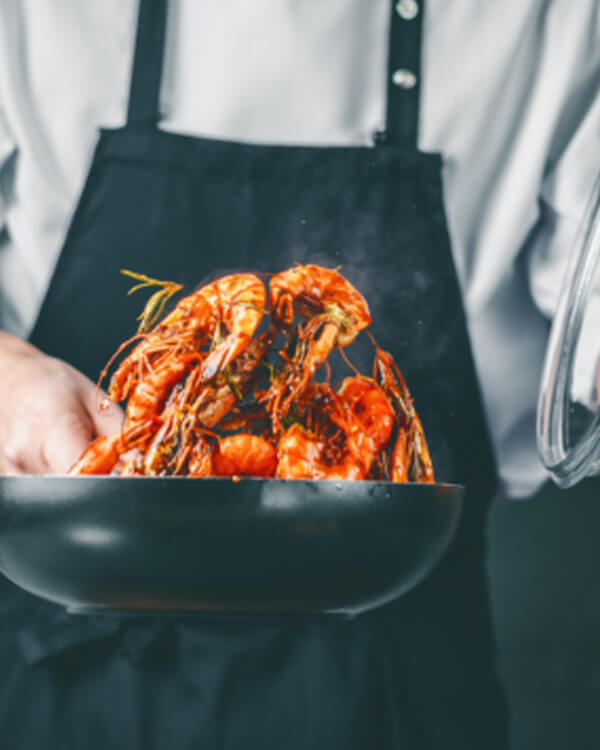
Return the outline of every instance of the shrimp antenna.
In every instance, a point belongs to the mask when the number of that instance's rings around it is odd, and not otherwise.
[[[341,347],[338,347],[338,350],[343,360],[350,369],[354,372],[356,376],[362,376],[359,370],[352,363]]]
[[[372,334],[369,330],[365,329],[364,333],[367,335],[373,345],[376,349],[380,349],[380,348],[377,342]]]
[[[99,394],[104,380],[107,374],[109,369],[115,360],[125,348],[138,339],[143,337],[143,334],[138,333],[121,344],[111,357],[102,370],[96,383],[95,399],[97,404],[99,398]]]

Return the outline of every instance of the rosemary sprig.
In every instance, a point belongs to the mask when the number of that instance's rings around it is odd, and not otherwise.
[[[140,323],[138,330],[139,333],[145,333],[150,330],[162,315],[166,302],[184,287],[174,282],[157,280],[141,274],[125,269],[121,269],[121,273],[139,282],[128,291],[128,296],[141,289],[155,286],[162,287],[152,295],[148,300],[142,312],[137,318]]]
[[[227,367],[222,370],[223,376],[226,382],[230,389],[239,401],[243,400],[243,396],[236,384],[232,376],[230,369]]]
[[[265,360],[263,360],[259,363],[268,370],[269,374],[269,381],[271,385],[272,385],[275,379],[275,368],[272,364]]]

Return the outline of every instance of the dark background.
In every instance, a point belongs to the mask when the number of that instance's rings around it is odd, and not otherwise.
[[[508,694],[511,717],[513,750],[599,750],[600,741],[600,481],[588,481],[567,492],[548,484],[534,499],[514,501],[498,500],[491,509],[488,527],[489,550],[488,567],[498,650],[498,670]]]

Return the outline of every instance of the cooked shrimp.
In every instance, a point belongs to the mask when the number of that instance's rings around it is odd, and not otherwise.
[[[435,481],[432,463],[424,436],[424,432],[418,415],[414,414],[408,428],[403,427],[399,428],[398,434],[391,458],[391,479],[395,482],[414,482],[431,483]]]
[[[204,297],[196,293],[181,300],[173,311],[144,336],[142,340],[122,361],[112,375],[108,391],[112,400],[119,402],[128,397],[137,383],[152,367],[155,362],[170,354],[175,356],[180,353],[196,352],[205,344],[214,326],[214,315],[210,305]]]
[[[140,450],[135,449],[129,456],[120,456],[120,464],[115,467],[118,471],[119,475],[123,477],[140,476],[144,475],[143,467],[144,453]]]
[[[125,412],[125,423],[126,427],[134,426],[152,420],[160,421],[162,407],[173,386],[179,383],[193,362],[197,357],[187,355],[178,357],[168,357],[149,370],[147,374],[137,382],[128,401]]]
[[[120,364],[110,380],[109,393],[113,400],[120,401],[129,396],[135,384],[151,368],[153,361],[169,352],[196,353],[211,340],[213,348],[205,357],[200,370],[202,381],[210,380],[227,366],[247,347],[263,316],[266,300],[266,292],[263,284],[256,275],[244,273],[225,276],[203,287],[179,301],[175,308],[159,323],[155,326]],[[229,332],[224,335],[222,325]]]
[[[376,355],[374,365],[374,370],[383,390],[394,408],[398,425],[398,434],[392,453],[391,469],[392,481],[401,482],[405,481],[431,483],[435,482],[432,462],[422,424],[413,405],[413,401],[405,381],[391,354],[382,350],[376,346]]]
[[[274,476],[277,468],[277,452],[271,443],[258,436],[246,434],[238,434],[223,438],[216,443],[213,449],[212,460],[212,471],[215,476],[241,476],[270,477]]]
[[[311,264],[304,266],[300,265],[276,275],[270,280],[270,309],[274,324],[285,330],[291,329],[296,314],[304,321],[298,328],[298,340],[293,357],[282,370],[272,388],[269,403],[277,427],[281,418],[287,414],[293,401],[301,394],[334,347],[345,347],[355,339],[359,332],[371,323],[368,305],[360,293],[336,271]]]
[[[198,368],[192,369],[184,383],[170,393],[166,402],[164,398],[173,384],[164,379],[165,388],[161,391],[158,387],[148,388],[144,385],[146,378],[140,382],[129,402],[133,399],[138,388],[142,389],[139,411],[148,417],[155,416],[159,426],[147,450],[144,465],[146,474],[176,474],[186,466],[181,457],[185,454],[192,463],[200,458],[193,451],[192,446],[198,443],[200,434],[220,422],[246,393],[252,383],[257,365],[273,341],[273,333],[268,331],[256,337],[245,350],[219,378],[223,383],[207,384],[202,383]],[[160,414],[154,414],[154,407],[160,404]],[[194,469],[194,475],[199,475],[200,469]],[[147,392],[147,401],[143,398]],[[173,379],[178,380],[175,373]],[[175,358],[174,362],[182,361]]]
[[[328,455],[328,450],[331,446],[327,438],[320,438],[315,434],[298,424],[293,424],[281,437],[278,444],[277,457],[277,477],[285,479],[350,479],[357,480],[365,478],[365,472],[362,466],[349,451],[345,451],[341,457]]]
[[[216,344],[205,360],[201,368],[201,377],[203,381],[209,380],[226,367],[247,347],[259,324],[265,311],[266,297],[265,287],[260,279],[252,274],[234,274],[219,279],[199,291],[210,305],[216,318],[215,327],[215,338]],[[224,324],[229,332],[221,341],[216,340],[222,335],[220,325]]]
[[[120,457],[139,444],[147,443],[147,436],[151,433],[152,425],[151,421],[138,424],[134,428],[125,429],[111,436],[101,436],[91,442],[74,465],[69,469],[68,474],[74,475],[91,474],[110,474],[115,468]]]
[[[188,475],[196,477],[204,477],[213,475],[212,452],[212,445],[200,435],[190,452],[188,467]]]
[[[110,474],[117,462],[121,453],[121,434],[117,433],[109,437],[105,436],[96,438],[86,449],[75,464],[68,470],[68,474],[75,475]]]
[[[371,323],[368,306],[361,294],[336,271],[315,265],[297,266],[272,277],[269,290],[270,329],[257,335],[265,309],[266,288],[255,274],[234,274],[218,279],[184,298],[157,324],[167,300],[181,288],[176,283],[155,280],[138,273],[124,272],[139,282],[134,289],[158,287],[143,310],[138,334],[119,348],[107,368],[137,339],[137,343],[116,368],[108,390],[112,400],[127,400],[122,431],[116,435],[96,439],[71,469],[71,474],[110,473],[126,476],[242,476],[326,479],[382,479],[433,482],[433,471],[423,429],[404,380],[391,355],[377,347],[372,378],[362,375],[340,354],[355,374],[333,391],[328,358],[333,349],[347,346]],[[326,382],[313,382],[322,364]]]
[[[246,349],[232,364],[229,372],[223,376],[223,383],[213,387],[205,386],[195,391],[195,397],[187,399],[191,401],[190,410],[204,427],[212,428],[231,411],[235,404],[245,396],[255,378],[256,368],[272,344],[274,336],[272,331],[266,331],[255,338]]]
[[[346,431],[349,450],[357,462],[362,463],[367,474],[375,458],[387,445],[392,434],[395,420],[393,410],[384,392],[372,379],[364,377],[351,377],[344,380],[336,394],[337,408],[332,410],[330,416],[332,421]]]
[[[176,450],[178,446],[177,438],[178,434],[178,424],[173,412],[167,415],[163,414],[163,420],[162,424],[156,432],[145,450],[142,465],[143,474],[157,476],[171,473],[169,469]]]
[[[314,400],[317,413],[326,414],[334,425],[341,429],[343,437],[341,446],[332,441],[326,433],[317,434],[296,424],[289,428],[280,439],[278,449],[278,476],[285,478],[299,478],[304,477],[342,479],[355,479],[366,478],[376,457],[389,443],[394,424],[394,413],[384,393],[371,378],[352,377],[344,380],[336,394],[323,384],[315,390]]]
[[[295,312],[308,321],[317,316],[336,326],[337,332],[334,345],[344,347],[351,343],[360,331],[371,323],[368,306],[362,295],[342,276],[337,271],[311,264],[305,266],[301,265],[272,276],[270,283],[270,310],[275,324],[288,329],[292,326]]]

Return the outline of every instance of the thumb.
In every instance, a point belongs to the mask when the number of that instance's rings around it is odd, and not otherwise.
[[[99,394],[100,402],[99,404],[94,403],[88,413],[93,425],[95,436],[113,435],[121,430],[123,424],[124,414],[122,409],[116,404],[110,401],[104,401],[106,395],[102,390]]]
[[[124,414],[119,405],[109,399],[105,391],[96,387],[91,381],[84,379],[81,384],[80,393],[80,397],[92,424],[94,433],[93,437],[113,435],[121,430],[123,424]]]

